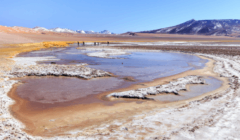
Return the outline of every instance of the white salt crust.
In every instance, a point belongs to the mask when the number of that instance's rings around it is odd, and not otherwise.
[[[138,139],[142,138],[147,139],[176,139],[180,140],[193,139],[214,139],[218,140],[229,139],[240,139],[240,117],[240,93],[239,87],[240,63],[240,56],[213,55],[203,54],[197,54],[216,60],[214,71],[221,76],[229,78],[229,80],[231,87],[225,91],[212,95],[204,97],[203,99],[190,102],[179,108],[170,108],[154,109],[147,112],[134,116],[130,122],[120,122],[116,121],[100,126],[93,126],[80,130],[72,131],[72,136],[62,136],[50,138],[43,138],[30,136],[23,131],[22,132],[23,125],[12,117],[8,109],[13,102],[7,95],[8,92],[17,81],[8,79],[14,77],[9,71],[1,78],[0,85],[0,101],[1,105],[0,112],[0,139],[19,139],[23,140],[32,139],[52,139],[56,140],[65,139],[107,139],[111,138],[122,139]],[[113,125],[118,126],[113,129],[108,129]],[[34,62],[30,61],[29,63],[36,63],[36,61]],[[25,61],[20,63],[26,63]],[[21,65],[25,67],[24,64]]]

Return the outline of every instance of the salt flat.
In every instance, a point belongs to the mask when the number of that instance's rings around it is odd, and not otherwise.
[[[219,50],[216,48],[208,48],[204,47],[199,48],[189,47],[175,48],[166,46],[163,48],[156,45],[154,49],[164,50],[168,47],[168,51],[180,51],[208,58],[210,61],[204,69],[185,72],[174,76],[167,77],[154,83],[147,83],[144,86],[164,85],[167,82],[190,75],[195,75],[199,76],[210,75],[223,81],[223,85],[219,89],[191,99],[183,101],[164,104],[149,101],[139,104],[132,102],[125,104],[118,104],[114,106],[110,106],[105,108],[99,104],[95,109],[89,110],[83,109],[83,106],[68,107],[60,110],[55,109],[50,116],[45,116],[50,128],[44,128],[44,133],[48,134],[43,137],[38,135],[38,133],[33,133],[25,129],[25,125],[9,113],[9,105],[13,110],[18,108],[14,104],[20,100],[11,100],[18,98],[13,98],[6,95],[17,81],[10,79],[15,77],[10,72],[16,65],[12,55],[22,51],[14,52],[18,49],[14,49],[1,51],[1,81],[0,96],[1,94],[1,124],[2,128],[0,137],[3,139],[20,137],[22,139],[75,139],[108,139],[112,138],[123,139],[167,139],[165,138],[175,139],[239,139],[238,126],[239,120],[237,117],[239,114],[238,104],[239,100],[238,94],[239,90],[239,56],[234,53],[239,49],[237,48],[223,50],[223,48],[228,46],[223,46],[219,51],[214,54],[212,50]],[[62,132],[55,128],[52,134],[47,130],[52,127],[61,127],[62,119],[53,120],[54,112],[56,116],[60,116],[64,118],[65,122],[70,123],[83,122],[83,127],[72,127],[66,130],[65,136],[59,136]],[[33,39],[35,41],[44,40],[45,37],[39,38],[40,35],[33,35],[27,34],[21,36]],[[133,37],[130,39],[137,41],[142,39],[146,42],[153,39],[147,37],[143,39]],[[143,88],[143,85],[137,85],[122,90],[128,91],[132,88]],[[19,48],[19,45],[9,46],[5,43],[1,43],[10,48]],[[76,36],[66,38],[66,39],[78,41]],[[138,47],[138,49],[152,49],[152,47],[148,47],[144,45],[143,47]],[[52,36],[52,39],[58,40],[58,36]],[[185,36],[179,36],[179,40],[183,41],[187,38],[180,40]],[[64,34],[59,36],[59,40],[63,39]],[[101,97],[111,94],[112,93],[104,93]],[[36,48],[33,43],[30,50]],[[114,39],[110,37],[102,40],[107,40]],[[19,110],[23,113],[27,110]],[[88,118],[91,118],[91,122],[88,122]],[[221,40],[213,37],[212,39]],[[205,37],[199,37],[200,40]],[[33,67],[34,71],[37,68]],[[80,120],[79,117],[84,119]],[[134,49],[136,46],[132,46]],[[121,92],[120,90],[115,92]]]

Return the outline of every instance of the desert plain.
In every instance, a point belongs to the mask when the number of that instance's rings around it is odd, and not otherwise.
[[[0,138],[3,139],[185,139],[239,139],[239,126],[240,120],[238,116],[240,113],[239,77],[240,71],[240,39],[236,37],[189,35],[153,34],[142,33],[114,35],[60,33],[34,31],[30,29],[22,27],[15,28],[11,27],[0,26],[0,99],[1,103],[0,114]],[[100,42],[100,46],[90,45],[83,49],[89,50],[97,50],[101,53],[89,54],[91,56],[96,56],[105,59],[110,59],[109,56],[120,55],[124,54],[129,51],[156,51],[177,53],[191,55],[207,60],[204,67],[179,73],[145,82],[135,84],[131,84],[122,88],[115,88],[78,100],[71,100],[60,103],[50,103],[44,106],[40,103],[31,101],[16,94],[17,87],[25,83],[21,82],[20,78],[32,77],[37,79],[43,77],[64,78],[73,77],[82,79],[86,81],[97,79],[105,79],[118,76],[110,72],[89,67],[85,64],[77,65],[51,64],[42,64],[37,61],[55,61],[57,58],[47,57],[41,57],[29,58],[17,57],[17,55],[34,51],[39,51],[54,48],[67,48],[79,42],[91,43]],[[213,90],[194,97],[176,101],[157,101],[149,98],[157,94],[168,94],[172,96],[181,96],[181,93],[190,90],[191,86],[198,84],[205,84],[203,77],[213,77],[221,82],[221,86]],[[125,80],[135,81],[133,77],[125,77]],[[114,83],[107,83],[109,87]],[[92,99],[98,101],[92,103]],[[96,84],[95,86],[105,86]]]

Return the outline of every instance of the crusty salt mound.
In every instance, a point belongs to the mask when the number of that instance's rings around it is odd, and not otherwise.
[[[80,78],[89,79],[99,77],[110,76],[112,75],[108,72],[87,67],[83,66],[88,64],[84,63],[76,65],[67,65],[47,64],[38,64],[35,62],[40,61],[52,61],[54,62],[59,60],[54,57],[16,57],[12,59],[15,61],[15,65],[9,73],[11,75],[16,77],[33,76],[51,76],[49,75],[58,76],[63,76],[76,77]]]
[[[204,79],[200,76],[189,76],[185,77],[177,79],[177,81],[172,81],[168,84],[155,86],[154,87],[142,88],[134,90],[127,91],[115,93],[111,93],[111,94],[107,96],[109,97],[113,96],[114,97],[131,98],[136,98],[147,99],[146,95],[154,95],[162,93],[173,93],[177,95],[179,95],[179,91],[183,90],[187,90],[186,87],[187,84],[203,84],[205,83]]]
[[[97,77],[111,76],[111,74],[107,72],[101,70],[97,70],[95,69],[77,65],[64,65],[46,64],[43,64],[39,65],[33,65],[25,67],[23,66],[16,66],[11,70],[10,74],[17,77],[32,76],[45,76],[49,75],[58,76],[63,76],[76,77],[80,78],[89,79]]]

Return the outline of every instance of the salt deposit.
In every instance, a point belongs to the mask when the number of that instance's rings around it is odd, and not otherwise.
[[[88,64],[84,63],[76,65],[67,65],[47,64],[38,64],[37,66],[37,61],[55,61],[59,60],[54,57],[16,57],[12,59],[15,60],[15,65],[9,73],[11,75],[16,77],[33,76],[45,76],[49,75],[60,76],[64,76],[77,77],[81,78],[90,79],[96,77],[112,76],[111,75],[111,74],[107,72],[101,70],[97,70],[92,68],[86,67],[83,66]]]
[[[56,61],[60,60],[53,56],[49,56],[47,57],[14,57],[13,60],[15,61],[15,65],[18,66],[22,66],[22,67],[26,66],[37,65],[37,62],[44,61]]]
[[[86,67],[79,65],[64,65],[46,64],[43,64],[39,65],[34,65],[26,67],[19,66],[15,66],[11,71],[10,74],[17,77],[32,76],[45,76],[49,75],[60,76],[78,77],[80,78],[89,79],[97,77],[111,76],[111,74],[107,72],[101,70],[97,70],[92,68]]]
[[[145,112],[132,118],[130,122],[112,122],[112,124],[119,127],[113,130],[109,130],[106,126],[104,130],[103,127],[105,126],[96,127],[90,132],[94,132],[91,138],[100,139],[116,138],[119,139],[166,139],[180,140],[211,139],[215,140],[234,139],[239,139],[240,137],[239,133],[240,127],[240,118],[238,117],[240,114],[240,92],[239,85],[240,65],[240,56],[213,55],[199,54],[200,55],[216,60],[214,71],[223,77],[229,78],[229,80],[231,87],[211,95],[206,96],[201,99],[189,102],[182,106],[177,108],[171,107],[168,108],[154,109],[148,112]],[[77,136],[75,137],[84,138],[89,138],[89,136]]]
[[[49,64],[51,65],[41,64],[37,65],[37,61],[55,61],[59,60],[54,57],[16,57],[12,59],[15,60],[15,64],[10,71],[0,71],[5,75],[1,77],[0,84],[0,129],[0,139],[18,139],[22,140],[31,139],[37,140],[43,138],[30,136],[22,130],[25,126],[20,122],[13,118],[9,111],[9,106],[14,103],[14,101],[8,97],[7,92],[8,93],[14,84],[18,83],[18,81],[16,80],[10,80],[10,78],[29,76],[33,75],[40,76],[52,75],[61,76],[71,76],[83,78],[88,79],[98,77],[107,76],[111,76],[111,74],[107,72],[86,67],[83,66],[87,64],[69,65],[61,65]],[[51,139],[55,139],[53,138],[48,138]]]
[[[9,106],[14,103],[13,100],[8,97],[7,94],[15,83],[19,82],[15,80],[9,80],[9,78],[4,78],[4,79],[0,81],[0,120],[0,139],[4,140],[5,139],[17,139],[21,140],[30,139],[40,139],[37,137],[33,138],[33,137],[22,131],[22,127],[23,129],[24,127],[20,122],[13,118],[9,111]]]
[[[147,99],[146,95],[154,95],[162,93],[173,93],[177,95],[179,95],[179,91],[186,90],[187,90],[186,86],[188,85],[186,84],[204,84],[205,81],[204,80],[201,76],[189,76],[181,78],[180,78],[175,81],[172,81],[168,84],[155,86],[153,87],[144,88],[133,90],[109,94],[108,97],[114,96],[113,97],[131,98],[136,98]]]
[[[108,139],[112,138],[121,139],[178,139],[214,139],[218,140],[225,139],[240,139],[239,130],[240,132],[240,118],[238,117],[240,114],[240,91],[239,87],[240,63],[240,56],[213,55],[201,54],[197,54],[216,60],[214,71],[220,75],[220,76],[228,78],[230,83],[231,87],[226,90],[204,97],[202,99],[189,102],[179,108],[169,107],[170,108],[153,109],[142,113],[133,117],[131,121],[121,122],[116,121],[100,126],[96,126],[72,133],[72,136],[61,136],[53,138],[43,138],[46,139]],[[2,78],[0,85],[0,101],[1,105],[0,112],[0,139],[44,139],[42,138],[30,136],[23,131],[24,126],[10,115],[8,108],[13,102],[7,95],[7,94],[11,88],[17,81],[8,79],[14,77],[11,73],[26,75],[33,73],[37,74],[39,71],[49,72],[54,73],[56,68],[57,70],[63,68],[61,65],[52,66],[44,65],[40,66],[38,71],[37,65],[33,65],[37,63],[29,60],[27,63],[22,61],[16,62],[16,67],[10,72],[5,72],[5,74]],[[183,87],[172,83],[184,84],[182,83],[188,83],[185,78],[169,83],[175,86]],[[64,72],[68,73],[72,68],[71,67]],[[153,91],[157,91],[157,87],[152,87]],[[148,88],[141,90],[146,93]],[[22,71],[19,65],[23,66]],[[196,80],[202,83],[202,80]],[[110,129],[107,127],[114,126]],[[30,70],[32,66],[34,70]]]
[[[105,49],[107,50],[103,49],[100,51],[87,53],[88,56],[96,57],[105,58],[109,58],[113,59],[118,57],[113,57],[111,56],[126,55],[131,54],[127,52],[122,50],[116,49]]]

